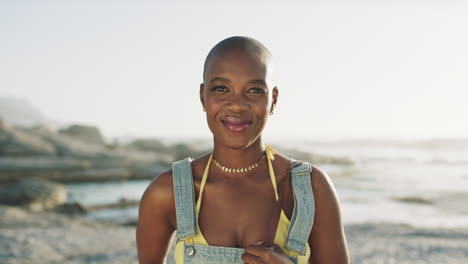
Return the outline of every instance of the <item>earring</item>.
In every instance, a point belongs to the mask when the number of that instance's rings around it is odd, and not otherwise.
[[[204,106],[203,108],[203,112],[206,112],[206,108]]]
[[[270,115],[273,115],[273,111],[272,112],[271,110]]]

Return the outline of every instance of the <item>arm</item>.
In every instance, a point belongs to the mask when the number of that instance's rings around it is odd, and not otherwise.
[[[327,263],[338,264],[349,263],[348,249],[343,226],[341,219],[339,203],[335,189],[328,175],[314,167],[311,173],[312,188],[314,193],[315,205],[315,211],[314,224],[308,240],[311,250],[311,255],[309,263],[318,264]]]
[[[172,173],[168,172],[163,174],[156,179],[152,181],[145,191],[140,201],[139,210],[138,222],[136,230],[136,239],[139,263],[142,264],[160,264],[164,263],[167,252],[173,232],[176,228],[173,222],[175,218],[175,206],[172,181]]]

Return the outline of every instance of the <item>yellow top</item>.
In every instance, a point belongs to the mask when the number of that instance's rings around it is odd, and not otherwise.
[[[275,233],[274,243],[281,247],[284,252],[289,256],[296,257],[298,258],[298,264],[307,264],[310,256],[310,248],[307,243],[306,256],[301,256],[294,252],[285,249],[290,221],[281,209],[281,213],[276,234]],[[192,243],[198,245],[204,245],[209,246],[200,229],[197,221],[197,233],[195,236],[179,240],[176,245],[174,255],[176,264],[184,264],[184,243]],[[269,145],[265,145],[271,181],[275,192],[276,201],[278,198],[278,193],[276,179],[271,161],[274,160],[274,155],[278,152]],[[209,168],[211,163],[212,158],[211,154],[203,175],[200,188],[199,195],[196,206],[196,210],[197,220],[200,211],[203,191],[208,175]]]

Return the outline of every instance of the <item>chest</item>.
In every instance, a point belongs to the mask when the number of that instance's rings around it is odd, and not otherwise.
[[[208,181],[203,190],[202,198],[199,202],[200,206],[198,221],[200,229],[208,244],[229,247],[237,247],[244,248],[248,245],[264,238],[273,213],[275,202],[275,192],[271,181],[268,177],[264,177],[264,179],[256,181],[250,181],[228,180],[230,179]],[[195,190],[198,195],[200,188],[200,184],[195,181]]]

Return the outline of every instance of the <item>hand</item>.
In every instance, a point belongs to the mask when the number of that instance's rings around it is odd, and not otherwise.
[[[262,246],[262,240],[250,245],[246,248],[246,252],[242,255],[242,259],[245,263],[252,264],[288,264],[293,263],[289,258],[278,245],[274,244],[272,248]]]

